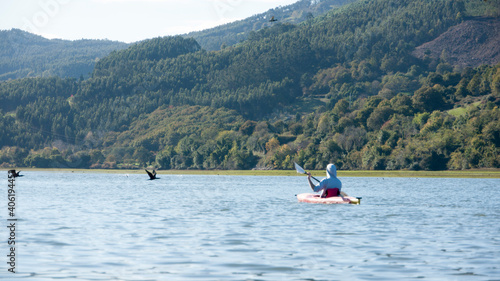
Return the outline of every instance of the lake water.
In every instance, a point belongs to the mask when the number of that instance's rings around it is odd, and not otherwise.
[[[363,197],[360,205],[320,205],[297,202],[295,194],[309,192],[306,177],[159,175],[161,179],[149,182],[146,175],[38,172],[22,172],[26,176],[16,179],[16,216],[16,274],[7,271],[8,238],[7,173],[0,196],[1,238],[0,279],[59,280],[414,280],[500,280],[500,179],[342,178],[343,190],[350,195]]]

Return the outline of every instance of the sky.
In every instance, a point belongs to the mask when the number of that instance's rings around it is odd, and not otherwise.
[[[299,0],[0,0],[0,30],[21,29],[51,39],[55,38],[68,40],[89,39],[105,39],[125,42],[129,43],[161,36],[183,34],[193,31],[197,31],[239,20],[264,12],[275,7],[289,5]]]

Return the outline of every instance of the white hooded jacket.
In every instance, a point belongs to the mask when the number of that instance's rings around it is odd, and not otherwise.
[[[328,164],[326,171],[328,177],[322,180],[321,180],[319,184],[315,186],[314,191],[317,192],[328,189],[337,188],[338,188],[340,193],[342,186],[342,185],[341,181],[337,178],[337,173],[336,166],[333,164]]]

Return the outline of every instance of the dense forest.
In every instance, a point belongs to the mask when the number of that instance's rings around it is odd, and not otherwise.
[[[136,43],[121,51],[115,51],[97,62],[90,78],[84,80],[71,78],[25,78],[0,83],[0,164],[4,166],[98,168],[138,168],[151,166],[162,169],[292,169],[294,160],[308,169],[322,169],[331,161],[342,169],[437,170],[500,167],[500,64],[461,69],[447,62],[446,56],[417,58],[412,55],[415,48],[435,38],[450,28],[477,16],[498,16],[498,8],[491,2],[467,0],[452,1],[364,0],[355,2],[298,24],[277,23],[250,34],[245,42],[216,51],[206,51],[195,39],[178,36],[156,38]]]
[[[112,51],[126,48],[128,44],[106,40],[80,40],[72,41],[56,39],[51,40],[17,29],[10,30],[0,30],[0,81],[29,77],[49,77],[56,76],[66,78],[88,78],[92,72],[95,64],[97,60],[107,55]]]

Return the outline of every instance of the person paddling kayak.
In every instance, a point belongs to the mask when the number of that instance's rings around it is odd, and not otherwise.
[[[312,176],[310,172],[307,172],[309,184],[312,190],[315,192],[323,191],[321,197],[326,198],[335,196],[339,196],[344,198],[341,193],[342,183],[337,177],[337,172],[335,164],[328,164],[326,170],[327,178],[320,181],[318,185],[314,185],[311,179]]]

